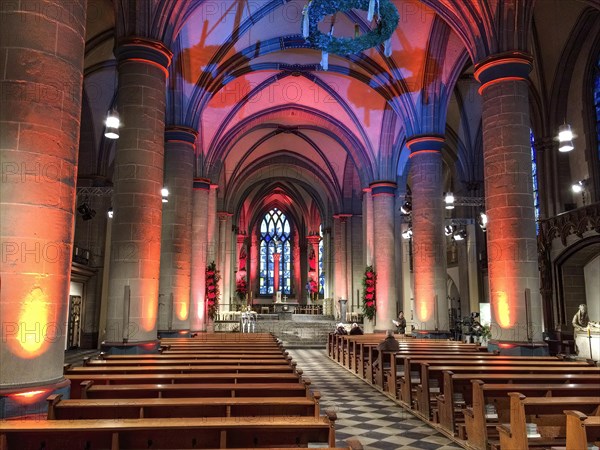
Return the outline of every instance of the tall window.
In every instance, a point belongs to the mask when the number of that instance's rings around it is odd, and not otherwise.
[[[534,201],[534,205],[536,225],[536,234],[540,233],[539,232],[540,206],[539,196],[538,181],[537,162],[535,146],[534,141],[535,141],[533,132],[530,129],[530,145],[531,149],[532,171],[533,193]]]
[[[285,215],[279,209],[275,208],[267,213],[261,222],[260,231],[260,254],[259,277],[259,290],[260,294],[266,295],[274,293],[274,253],[280,253],[279,270],[279,288],[282,293],[287,295],[291,294],[291,259],[290,224]]]
[[[598,157],[600,160],[600,56],[596,65],[594,81],[594,87],[593,92],[594,102],[596,113],[596,124],[598,153]]]
[[[318,251],[319,254],[318,259],[319,283],[319,294],[324,296],[325,275],[323,267],[324,253],[323,236],[322,225],[321,223],[319,230],[319,235],[320,237]]]

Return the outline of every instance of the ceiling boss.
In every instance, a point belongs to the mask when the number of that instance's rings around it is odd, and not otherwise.
[[[357,54],[363,51],[384,44],[384,55],[389,57],[391,53],[391,37],[399,22],[399,13],[390,0],[311,0],[304,8],[303,13],[302,32],[305,39],[313,46],[322,51],[321,65],[324,70],[328,70],[328,54],[332,53],[340,55]],[[333,36],[336,14],[340,12],[345,12],[352,9],[367,11],[367,21],[376,23],[366,34],[359,34],[359,24],[355,24],[355,38],[337,37]],[[318,25],[326,15],[333,15],[329,33],[323,33],[318,29]]]

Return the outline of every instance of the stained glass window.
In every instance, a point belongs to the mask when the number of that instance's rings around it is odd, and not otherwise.
[[[275,252],[280,254],[279,269],[279,289],[283,294],[287,295],[291,294],[291,288],[292,258],[290,233],[291,231],[290,223],[284,214],[279,209],[275,208],[267,213],[261,222],[260,231],[260,245],[259,256],[260,260],[259,269],[259,292],[263,295],[272,295],[274,292],[274,259]]]
[[[598,157],[600,160],[600,56],[596,66],[593,92],[594,103],[596,112],[596,123],[597,137]]]
[[[539,197],[538,180],[537,162],[535,146],[535,141],[533,132],[530,129],[530,145],[531,149],[532,171],[533,192],[536,227],[536,235],[539,231],[540,207]]]
[[[319,252],[318,259],[319,281],[319,294],[324,296],[325,277],[323,259],[324,261],[324,253],[323,236],[322,225],[320,225],[319,232],[320,239],[319,241],[318,254]]]

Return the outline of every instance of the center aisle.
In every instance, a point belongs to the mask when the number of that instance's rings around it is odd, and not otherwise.
[[[349,373],[326,357],[326,350],[314,349],[288,349],[290,354],[312,383],[311,388],[321,392],[321,411],[331,408],[336,411],[338,418],[336,422],[336,438],[338,447],[346,446],[345,440],[354,437],[358,439],[366,450],[376,449],[383,450],[409,449],[452,450],[461,448],[409,413],[382,394],[361,380]]]

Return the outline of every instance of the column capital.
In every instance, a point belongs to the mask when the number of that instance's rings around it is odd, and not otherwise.
[[[346,222],[348,218],[352,217],[352,214],[336,214],[332,216],[334,217],[333,218],[341,221],[342,222]]]
[[[217,185],[219,184],[212,184],[211,182],[210,187],[210,189],[213,190],[217,190],[219,186]]]
[[[219,211],[218,210],[217,215],[220,221],[224,221],[233,216],[233,214],[226,211]]]
[[[211,185],[209,180],[205,178],[194,178],[193,183],[193,189],[204,190],[210,190]]]
[[[445,137],[438,135],[419,135],[408,138],[406,144],[411,152],[409,159],[418,154],[431,153],[436,153],[440,154],[445,141]]]
[[[197,131],[191,128],[182,126],[168,126],[165,130],[165,142],[182,142],[192,144],[194,146],[198,135]]]
[[[366,194],[370,193],[372,192],[372,188],[370,187],[366,187],[362,189],[362,192]]]
[[[488,87],[502,81],[517,80],[523,81],[528,79],[529,72],[532,70],[532,56],[525,52],[508,52],[494,55],[476,64],[474,75],[477,81],[481,83],[479,90],[480,95]]]
[[[308,242],[312,245],[318,244],[320,240],[320,236],[318,235],[308,235],[306,238]]]
[[[172,53],[162,42],[146,38],[136,37],[129,37],[119,41],[114,53],[119,64],[129,61],[137,61],[153,65],[160,68],[164,72],[166,77],[168,77],[168,69],[172,60]]]
[[[370,184],[371,192],[373,197],[380,195],[388,195],[395,196],[397,185],[395,182],[389,181],[377,181]]]

